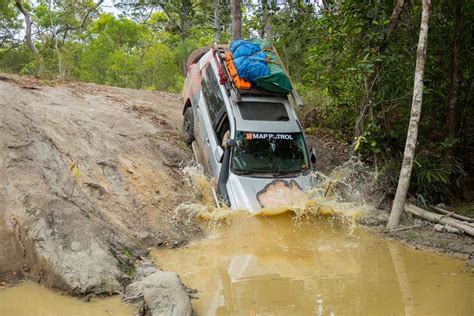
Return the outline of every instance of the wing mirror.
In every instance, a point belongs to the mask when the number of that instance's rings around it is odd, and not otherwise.
[[[237,141],[236,143],[235,139],[228,139],[227,144],[228,147],[236,147],[237,145]]]
[[[310,150],[310,159],[312,164],[314,165],[316,162],[317,157],[316,155],[316,151],[314,147],[313,146]]]

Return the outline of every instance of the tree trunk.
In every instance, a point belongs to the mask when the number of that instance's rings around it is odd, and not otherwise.
[[[406,199],[411,176],[413,161],[417,139],[418,127],[422,107],[423,85],[423,79],[426,56],[428,31],[428,26],[431,4],[431,0],[423,0],[423,7],[418,46],[417,51],[416,66],[414,80],[414,84],[412,106],[409,126],[408,128],[406,144],[396,194],[393,203],[387,227],[387,229],[393,229],[398,227]]]
[[[376,61],[374,64],[372,73],[365,81],[365,91],[362,106],[359,111],[359,117],[356,123],[355,132],[355,139],[362,135],[368,110],[370,106],[370,102],[372,93],[376,84],[381,67],[381,61]],[[384,53],[388,45],[398,26],[399,21],[402,13],[407,3],[407,0],[397,0],[393,11],[391,16],[389,25],[385,33],[384,37],[377,50],[377,52],[379,55]]]
[[[463,0],[455,0],[455,27],[453,31],[453,49],[452,64],[451,87],[448,99],[448,106],[446,122],[449,137],[453,140],[457,137],[459,122],[458,110],[457,105],[459,97],[460,88],[462,84],[462,67],[461,63],[463,40],[463,32],[464,28],[462,6],[463,8]]]
[[[61,82],[65,79],[65,72],[63,71],[61,54],[60,51],[58,42],[58,38],[57,34],[53,33],[54,46],[58,61],[58,77]],[[50,19],[51,27],[54,27],[53,16],[52,12],[53,6],[53,0],[49,0],[49,15]],[[67,32],[67,28],[66,31],[64,32]]]
[[[82,22],[80,28],[83,30],[85,30],[86,23],[88,18],[89,18],[89,15],[99,7],[105,0],[99,0],[98,3],[93,6],[90,7],[85,14],[82,20]]]
[[[264,36],[261,38],[264,38],[271,43],[273,42],[273,31],[271,23],[272,21],[272,15],[270,11],[270,5],[269,1],[272,1],[270,0],[261,0],[266,3],[266,16],[263,22],[264,22],[263,29],[264,27]]]
[[[221,39],[221,31],[220,12],[220,0],[214,0],[213,6],[214,12],[214,21],[215,35],[215,39],[216,43],[220,43]]]
[[[191,0],[182,0],[181,5],[182,3],[181,10],[180,18],[181,22],[180,24],[181,26],[181,37],[183,40],[187,38],[188,34],[191,24]]]
[[[330,8],[327,0],[323,0],[321,1],[322,5],[322,9],[325,11],[329,11]]]
[[[231,0],[231,7],[232,27],[232,38],[233,40],[242,38],[242,32],[241,11],[241,0]]]
[[[158,1],[157,4],[161,9],[163,12],[167,17],[175,26],[180,32],[182,34],[183,34],[183,28],[182,26],[174,17],[168,10],[166,5],[167,3],[168,2]],[[181,21],[181,16],[180,19]]]
[[[29,13],[24,7],[22,4],[21,0],[16,0],[15,2],[16,6],[21,12],[23,15],[25,19],[26,30],[25,35],[25,39],[33,55],[38,55],[39,53],[32,40],[31,35],[31,24],[32,26],[31,18]]]
[[[466,84],[467,90],[464,95],[464,99],[461,103],[460,113],[463,113],[460,115],[459,134],[462,134],[465,126],[471,124],[470,121],[468,114],[468,108],[469,110],[471,104],[474,104],[473,92],[474,90],[474,81],[472,77],[471,77]]]
[[[260,28],[260,38],[264,38],[268,37],[268,33],[270,25],[269,24],[270,15],[269,14],[269,0],[261,0],[262,12],[262,18]]]
[[[381,44],[378,50],[379,54],[384,52],[388,46],[389,42],[396,30],[402,13],[408,1],[404,0],[397,0],[397,2],[391,16],[389,25]]]
[[[264,38],[265,36],[265,27],[267,22],[266,21],[268,17],[268,4],[267,0],[261,0],[262,13],[262,17],[260,25],[260,38]]]

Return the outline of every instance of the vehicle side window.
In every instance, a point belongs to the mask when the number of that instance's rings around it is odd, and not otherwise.
[[[219,87],[219,83],[212,69],[212,66],[209,64],[206,71],[206,76],[202,83],[202,88],[208,109],[210,118],[213,125],[218,117],[218,115],[224,106],[224,101],[223,96]]]

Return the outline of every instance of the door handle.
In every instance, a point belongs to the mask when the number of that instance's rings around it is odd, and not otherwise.
[[[206,140],[205,140],[208,145],[210,145],[210,142],[208,137],[206,137]]]

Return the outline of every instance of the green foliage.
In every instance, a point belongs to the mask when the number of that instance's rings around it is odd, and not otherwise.
[[[421,147],[413,162],[412,190],[415,194],[423,196],[425,200],[436,201],[443,197],[444,200],[455,199],[455,192],[461,189],[463,181],[467,174],[462,163],[458,160],[449,156],[447,152],[454,147],[454,142],[447,140],[429,146]]]
[[[382,140],[380,139],[381,131],[380,127],[376,123],[370,122],[364,130],[363,134],[356,139],[354,147],[355,151],[362,155],[367,156],[375,154],[379,154],[381,151],[381,144]]]
[[[74,174],[75,180],[78,180],[79,179],[81,174],[80,173],[77,167],[77,164],[75,163],[73,163],[70,168],[70,171]]]
[[[0,70],[30,75],[40,75],[47,78],[57,77],[81,80],[124,87],[139,88],[177,92],[181,90],[184,80],[185,62],[190,52],[198,47],[211,44],[214,36],[212,28],[192,28],[188,30],[185,39],[178,30],[169,27],[174,24],[164,12],[155,12],[145,21],[139,22],[123,16],[119,17],[107,13],[97,14],[92,10],[83,26],[83,18],[88,11],[95,8],[94,0],[81,2],[70,0],[65,2],[53,0],[53,6],[50,11],[49,1],[39,1],[30,9],[35,26],[44,35],[34,43],[40,52],[39,58],[34,58],[25,44],[9,49],[0,48]],[[17,10],[11,5],[2,4],[0,8],[0,16],[11,20],[9,31],[14,31],[14,27],[21,28]],[[173,18],[180,18],[175,8],[169,2]],[[205,2],[199,11],[198,17],[203,21]]]

